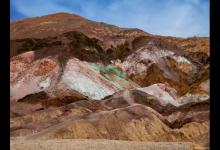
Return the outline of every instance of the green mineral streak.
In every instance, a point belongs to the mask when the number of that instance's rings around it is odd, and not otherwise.
[[[100,70],[100,66],[97,64],[92,63],[91,66],[95,68],[96,70]]]
[[[97,64],[91,64],[95,69],[100,71],[102,75],[103,74],[106,74],[110,72],[112,72],[117,76],[124,79],[127,79],[126,75],[121,71],[116,68],[117,67],[111,66],[101,66]]]

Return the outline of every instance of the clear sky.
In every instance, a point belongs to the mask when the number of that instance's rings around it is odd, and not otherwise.
[[[10,0],[11,4],[10,5],[11,9],[10,10],[11,15],[10,17],[12,21],[19,19],[45,15],[60,12],[74,13],[82,16],[88,19],[101,22],[104,22],[122,27],[126,27],[137,28],[141,29],[152,34],[167,35],[180,37],[203,36],[209,36],[209,0]]]

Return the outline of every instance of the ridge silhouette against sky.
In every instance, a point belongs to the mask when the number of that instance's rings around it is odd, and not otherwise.
[[[116,25],[122,27],[134,28],[138,28],[143,30],[152,34],[165,35],[181,37],[204,36],[209,36],[209,0],[119,0],[70,0],[36,0],[32,1],[28,0],[10,0],[10,11],[11,15],[10,17],[11,21],[19,19],[27,18],[61,12],[64,12],[77,14],[94,21],[103,22]]]

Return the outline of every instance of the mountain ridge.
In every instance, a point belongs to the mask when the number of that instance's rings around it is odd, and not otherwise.
[[[10,67],[10,100],[11,104],[10,117],[11,137],[23,136],[27,139],[48,140],[56,138],[60,140],[67,138],[74,139],[80,138],[89,139],[98,139],[139,141],[152,142],[191,142],[207,148],[209,144],[209,105],[210,101],[209,92],[209,78],[210,57],[209,38],[205,37],[179,38],[174,37],[153,35],[137,29],[126,29],[115,26],[88,20],[77,15],[61,13],[17,21],[11,24]]]

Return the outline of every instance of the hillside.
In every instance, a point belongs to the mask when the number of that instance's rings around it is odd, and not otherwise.
[[[74,14],[59,13],[50,15],[20,20],[11,23],[10,75],[11,129],[11,137],[21,136],[28,140],[79,139],[96,139],[119,140],[153,142],[173,142],[190,142],[205,147],[209,147],[209,68],[210,64],[209,43],[209,38],[204,37],[181,38],[153,35],[138,29],[128,29],[89,20]]]

